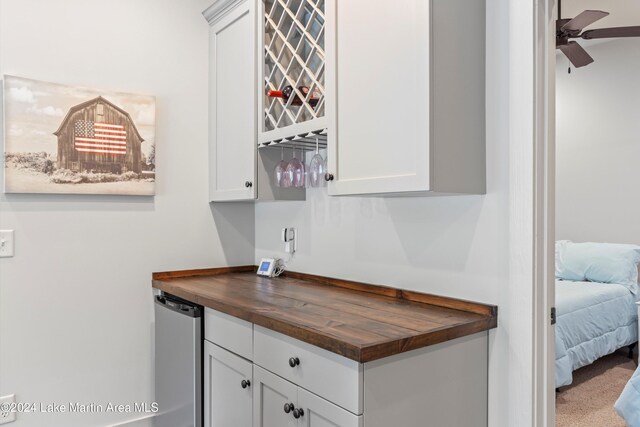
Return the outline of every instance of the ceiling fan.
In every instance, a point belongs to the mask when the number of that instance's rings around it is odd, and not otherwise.
[[[584,28],[609,15],[608,12],[593,10],[585,10],[573,18],[565,19],[561,19],[561,0],[558,0],[558,15],[559,19],[556,22],[556,48],[561,50],[563,54],[567,57],[574,67],[578,68],[590,64],[595,60],[576,42],[570,39],[582,38],[586,40],[608,38],[633,37],[640,37],[640,26],[604,28],[583,31]]]

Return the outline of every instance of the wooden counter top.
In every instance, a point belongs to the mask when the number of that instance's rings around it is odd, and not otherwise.
[[[158,273],[153,274],[153,287],[203,306],[211,308],[273,330],[363,363],[495,328],[497,324],[497,307],[473,302],[380,286],[291,272],[277,278],[268,278],[255,275],[256,266],[233,267]]]

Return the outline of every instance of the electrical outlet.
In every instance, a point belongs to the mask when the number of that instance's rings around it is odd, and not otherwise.
[[[297,247],[296,229],[291,227],[282,229],[282,240],[285,244],[285,252],[292,254],[296,251]]]
[[[16,412],[12,410],[15,402],[15,395],[11,394],[6,396],[0,397],[0,424],[5,424],[10,423],[16,420]]]

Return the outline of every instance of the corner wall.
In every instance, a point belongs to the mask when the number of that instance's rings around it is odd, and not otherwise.
[[[90,404],[149,402],[153,399],[152,357],[153,311],[150,278],[153,271],[253,263],[254,216],[252,204],[208,205],[207,144],[208,26],[201,13],[212,0],[115,0],[107,2],[91,0],[1,0],[0,5],[0,74],[9,74],[65,84],[152,95],[157,97],[157,194],[154,198],[105,196],[0,195],[0,229],[15,229],[15,258],[0,259],[0,395],[15,393],[19,402],[67,403],[76,402]],[[19,414],[15,427],[97,427],[119,424],[145,415],[132,413],[68,413],[64,414]]]

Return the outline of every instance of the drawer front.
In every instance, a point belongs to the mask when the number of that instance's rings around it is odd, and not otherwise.
[[[363,402],[363,376],[362,365],[352,360],[328,351],[256,325],[254,329],[254,363],[280,376],[357,415],[362,414]],[[289,366],[292,357],[295,367]]]
[[[205,308],[205,330],[204,335],[206,340],[226,349],[249,360],[253,360],[253,324],[243,320],[209,308]]]

